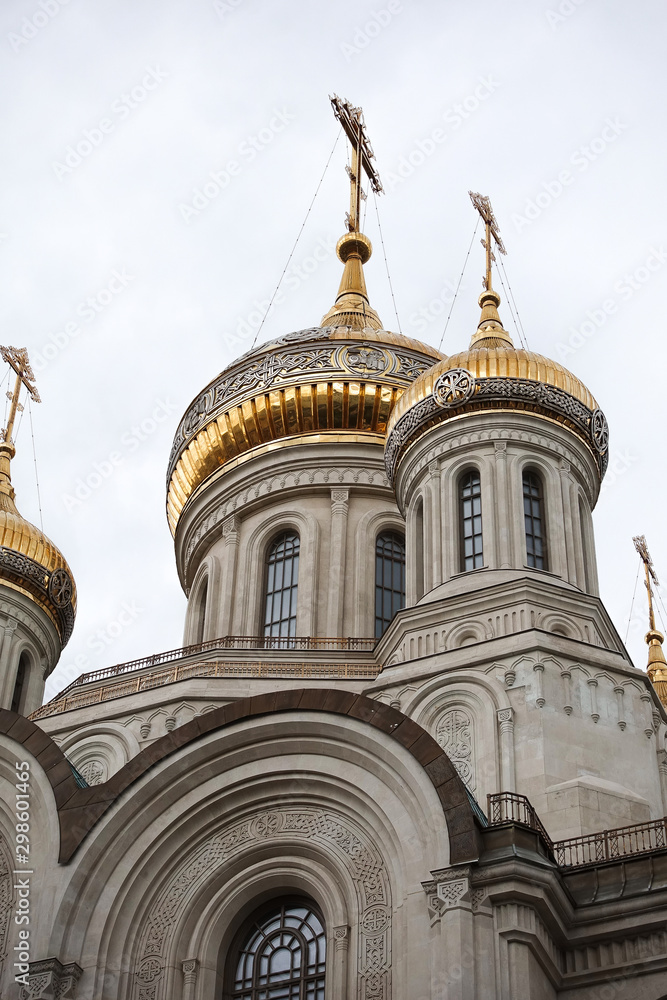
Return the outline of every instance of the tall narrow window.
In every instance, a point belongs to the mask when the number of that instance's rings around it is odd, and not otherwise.
[[[527,565],[534,568],[547,569],[547,561],[546,542],[544,522],[544,506],[542,484],[540,477],[532,471],[523,471],[523,495],[526,545]]]
[[[28,655],[24,652],[20,656],[11,704],[11,710],[15,712],[21,712],[23,705],[23,692],[25,684],[25,679],[28,660]]]
[[[232,954],[232,967],[229,979],[231,1000],[325,1000],[325,982],[326,939],[322,920],[310,902],[305,899],[273,904],[254,915],[240,945]]]
[[[264,626],[264,635],[268,637],[292,637],[296,635],[297,606],[297,593],[300,541],[297,532],[289,531],[278,536],[269,548],[268,557]]]
[[[402,535],[395,532],[384,532],[378,536],[376,544],[376,570],[375,635],[378,639],[387,628],[397,611],[405,606],[405,541]]]
[[[481,501],[481,484],[480,475],[477,470],[470,470],[461,477],[459,487],[461,538],[461,570],[466,571],[483,566],[483,547]]]

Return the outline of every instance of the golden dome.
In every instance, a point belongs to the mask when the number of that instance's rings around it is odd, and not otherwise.
[[[316,441],[332,440],[342,433],[363,434],[382,442],[392,409],[406,388],[443,356],[438,350],[405,336],[380,329],[336,325],[351,311],[345,308],[330,325],[294,332],[249,352],[217,376],[190,405],[177,430],[169,462],[167,508],[170,527],[174,534],[183,508],[200,485],[221,466],[275,440],[299,437]]]
[[[583,383],[559,363],[531,351],[515,348],[509,335],[502,326],[497,311],[499,296],[491,288],[480,295],[482,316],[468,350],[457,353],[436,364],[416,380],[402,396],[391,414],[387,430],[386,462],[389,475],[393,476],[398,458],[413,441],[431,426],[463,413],[483,410],[518,409],[542,414],[567,426],[581,437],[592,450],[602,477],[606,468],[608,453],[608,433],[606,421],[595,399]]]
[[[14,500],[15,495],[9,476],[10,460],[14,454],[13,444],[2,442],[0,446],[0,583],[26,595],[42,608],[51,619],[59,634],[63,647],[69,639],[73,628],[76,606],[76,589],[70,569],[60,550],[36,527],[22,517],[16,507]]]

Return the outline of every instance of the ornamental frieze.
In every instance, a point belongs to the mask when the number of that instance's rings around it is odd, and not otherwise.
[[[415,434],[424,429],[446,410],[453,414],[481,408],[488,402],[500,402],[516,408],[528,407],[566,420],[591,446],[602,478],[605,473],[608,461],[609,432],[606,420],[601,410],[592,411],[568,392],[558,387],[527,379],[502,377],[476,378],[466,369],[453,369],[442,374],[435,382],[432,393],[410,408],[396,423],[389,436],[385,451],[385,462],[388,478],[393,479],[399,455]]]
[[[261,353],[249,352],[218,376],[190,405],[177,429],[169,461],[168,483],[181,451],[199,429],[223,412],[257,394],[262,394],[295,382],[350,381],[378,380],[405,387],[433,365],[434,360],[406,349],[396,349],[377,341],[356,341],[350,344],[340,340],[331,340],[324,346],[321,341],[327,340],[332,328],[317,328],[289,334],[272,344],[268,352],[263,344]]]
[[[0,545],[0,576],[4,575],[10,580],[18,582],[45,604],[49,608],[59,630],[63,644],[67,643],[72,633],[74,622],[74,611],[72,603],[74,588],[71,578],[65,569],[59,568],[50,573],[38,562],[12,549]]]

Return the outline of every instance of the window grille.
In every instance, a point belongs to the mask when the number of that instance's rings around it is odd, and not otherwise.
[[[300,540],[297,533],[290,531],[282,534],[274,540],[268,551],[267,562],[266,591],[264,625],[264,635],[272,637],[292,637],[296,635],[297,610],[297,594]]]

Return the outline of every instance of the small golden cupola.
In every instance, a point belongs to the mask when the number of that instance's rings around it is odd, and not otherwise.
[[[40,401],[26,350],[0,346],[0,356],[12,369],[15,375],[14,390],[7,393],[10,403],[7,425],[0,434],[0,590],[3,596],[4,628],[14,635],[13,641],[3,643],[0,659],[0,688],[3,706],[27,713],[40,705],[45,677],[55,666],[62,650],[71,636],[76,611],[76,590],[69,566],[57,546],[38,528],[22,517],[16,506],[14,489],[11,482],[10,463],[16,452],[12,437],[17,413],[22,409],[19,397],[24,387],[34,402]]]
[[[492,288],[493,247],[504,255],[504,248],[489,198],[470,191],[470,197],[485,226],[485,238],[481,239],[486,252],[486,269],[483,281],[484,289],[479,298],[481,317],[467,349],[448,356],[415,381],[403,395],[392,412],[387,432],[386,463],[389,477],[393,480],[400,457],[416,439],[432,426],[473,411],[521,410],[536,413],[562,424],[583,439],[594,457],[601,481],[606,469],[608,458],[608,433],[607,422],[594,397],[581,381],[559,363],[527,349],[516,348],[499,315],[500,295]]]
[[[647,590],[649,617],[649,630],[646,635],[645,640],[648,646],[648,663],[647,670],[648,676],[663,706],[667,709],[667,663],[662,645],[664,641],[664,635],[656,629],[654,612],[652,583],[658,586],[658,580],[647,546],[645,535],[633,537],[634,545],[644,564],[645,574],[645,585]]]

